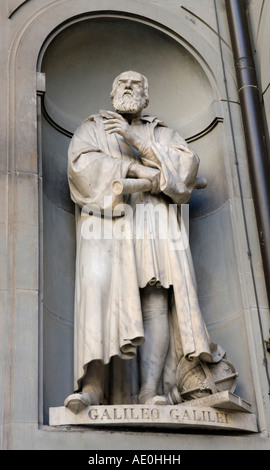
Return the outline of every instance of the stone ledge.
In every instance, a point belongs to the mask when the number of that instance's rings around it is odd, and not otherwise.
[[[250,413],[254,413],[254,407],[249,403],[245,400],[238,396],[228,391],[222,391],[224,392],[219,392],[215,394],[206,396],[205,397],[191,400],[185,403],[186,406],[208,406],[216,408],[220,408],[232,411],[240,411]]]
[[[243,406],[234,400],[233,404],[228,406],[236,406],[236,409],[232,410],[219,407],[216,398],[214,406],[206,406],[196,403],[198,400],[173,406],[171,405],[123,405],[91,406],[77,414],[75,414],[65,407],[58,407],[50,408],[49,417],[49,422],[50,426],[84,425],[101,427],[108,426],[114,427],[121,426],[130,427],[157,428],[178,429],[183,428],[237,431],[248,432],[258,432],[257,422],[255,413],[247,412],[247,409],[240,411],[238,407]],[[225,406],[224,400],[220,402]],[[198,399],[201,401],[205,399]]]

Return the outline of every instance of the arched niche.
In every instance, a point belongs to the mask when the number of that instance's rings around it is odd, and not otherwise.
[[[66,396],[72,392],[73,362],[73,310],[75,247],[74,207],[70,200],[66,174],[68,145],[73,132],[80,123],[91,114],[97,113],[101,109],[112,108],[109,96],[113,79],[122,71],[131,69],[142,72],[148,77],[150,84],[150,104],[146,112],[159,117],[185,137],[199,154],[201,161],[200,174],[208,180],[208,188],[195,192],[190,202],[192,251],[198,280],[198,291],[205,319],[216,340],[231,352],[232,361],[237,357],[238,347],[234,346],[239,332],[244,330],[240,290],[231,222],[229,192],[225,156],[223,119],[217,90],[209,78],[209,71],[185,45],[184,41],[162,29],[137,19],[105,14],[75,19],[64,26],[48,40],[40,61],[40,71],[46,75],[46,92],[43,98],[42,123],[43,235],[43,382],[45,423],[49,406],[61,406]],[[243,368],[245,378],[251,374],[248,361]],[[253,401],[253,390],[243,396]],[[244,334],[242,334],[243,349],[248,353]],[[240,391],[244,386],[243,379],[239,385]]]

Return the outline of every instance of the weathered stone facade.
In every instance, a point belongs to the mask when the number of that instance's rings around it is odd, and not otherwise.
[[[229,31],[224,1],[204,0],[135,1],[129,0],[51,0],[2,0],[0,7],[0,26],[2,39],[0,44],[1,104],[0,128],[1,144],[0,172],[2,204],[0,214],[1,242],[0,300],[1,304],[0,328],[1,382],[0,408],[1,424],[0,445],[2,449],[122,449],[124,434],[126,449],[178,449],[181,436],[181,449],[270,449],[269,354],[266,348],[270,325],[268,298],[261,255],[248,168],[247,155]],[[197,280],[200,305],[211,336],[224,345],[239,374],[236,393],[254,406],[259,432],[219,435],[218,430],[188,435],[181,426],[168,434],[161,426],[158,433],[146,428],[126,433],[122,428],[106,434],[106,429],[53,427],[48,425],[49,408],[61,406],[72,387],[74,257],[75,253],[74,208],[70,201],[66,178],[67,150],[71,136],[79,123],[89,115],[111,107],[109,95],[112,80],[119,72],[130,69],[140,70],[151,82],[151,114],[156,115],[181,133],[201,158],[200,175],[207,179],[208,187],[194,193],[190,202],[190,239]],[[269,29],[270,5],[262,0],[252,0],[246,3],[266,130],[270,127]]]

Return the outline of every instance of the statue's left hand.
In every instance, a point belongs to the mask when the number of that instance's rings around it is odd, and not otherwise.
[[[124,118],[124,117],[119,114],[115,112],[110,111],[106,111],[106,115],[105,113],[103,117],[105,118],[104,125],[106,131],[111,134],[113,133],[117,133],[123,137],[128,144],[135,146],[139,145],[138,137],[135,133],[132,128],[129,124]],[[108,116],[112,116],[109,119]]]

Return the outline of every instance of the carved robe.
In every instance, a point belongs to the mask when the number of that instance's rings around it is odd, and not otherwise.
[[[219,361],[223,354],[222,349],[211,342],[198,305],[194,272],[189,247],[176,249],[170,227],[166,238],[145,236],[137,232],[154,229],[154,217],[147,212],[147,228],[142,228],[146,213],[142,209],[149,207],[156,209],[163,225],[168,225],[170,205],[175,204],[174,208],[188,202],[195,184],[199,160],[179,135],[155,118],[145,116],[132,121],[133,128],[143,142],[140,152],[145,164],[150,154],[154,154],[158,162],[157,167],[161,172],[161,194],[154,196],[147,192],[122,197],[113,195],[111,186],[114,179],[126,178],[130,164],[135,161],[140,163],[140,155],[117,134],[109,134],[105,132],[102,115],[94,115],[89,118],[77,129],[70,144],[68,158],[68,177],[72,201],[76,203],[77,244],[75,301],[74,374],[74,389],[78,391],[88,363],[93,360],[99,360],[107,365],[115,355],[123,359],[130,359],[136,356],[137,347],[145,340],[140,299],[140,289],[150,283],[170,288],[173,292],[170,308],[171,341],[167,364],[164,370],[169,371],[165,380],[167,389],[174,385],[175,358],[186,357],[198,357],[211,362]],[[126,204],[123,215],[120,203]],[[180,233],[178,216],[178,229]]]

